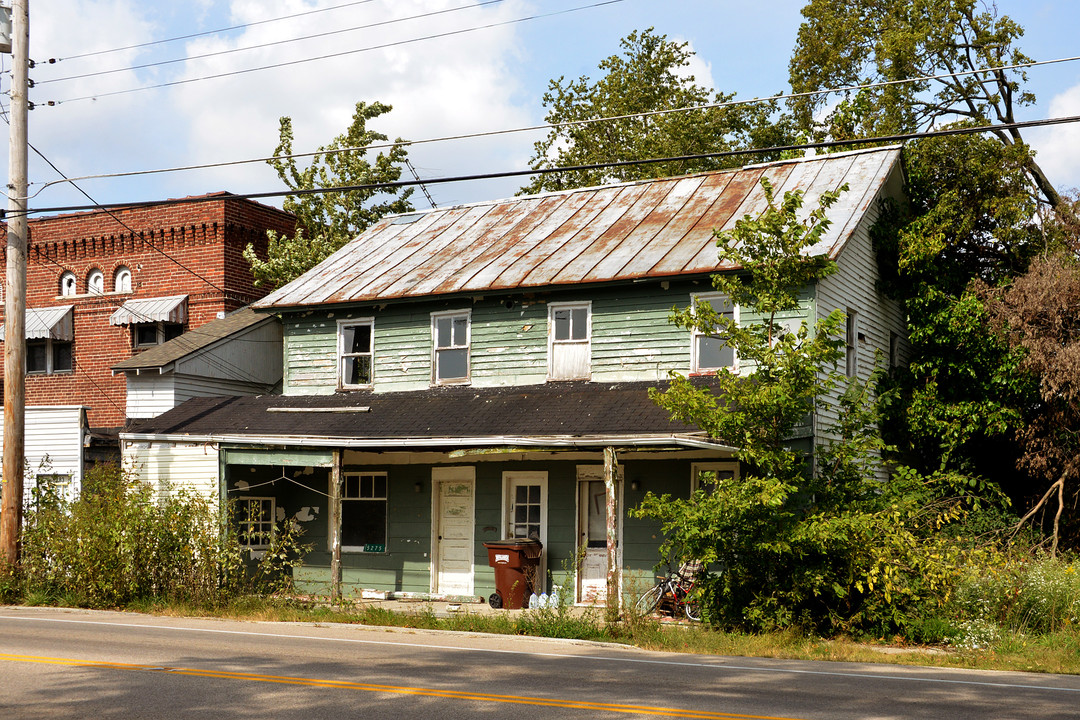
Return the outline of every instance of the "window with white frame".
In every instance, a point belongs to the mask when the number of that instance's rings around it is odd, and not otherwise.
[[[275,499],[271,497],[245,497],[236,501],[235,509],[237,524],[237,537],[240,545],[248,549],[259,549],[269,547],[274,534],[275,518]]]
[[[467,311],[431,313],[433,345],[433,383],[438,384],[447,384],[468,382],[470,375],[470,353],[471,313]]]
[[[691,488],[692,493],[701,488],[707,492],[716,487],[717,482],[729,480],[738,480],[740,476],[738,462],[733,461],[725,462],[701,463],[692,463]]]
[[[126,266],[121,266],[114,272],[114,292],[123,293],[131,292],[131,272]]]
[[[91,294],[104,294],[104,276],[101,270],[97,269],[92,269],[87,276],[87,292]]]
[[[68,341],[49,339],[26,340],[26,373],[31,374],[71,373],[73,367],[72,354],[72,343]]]
[[[35,476],[39,499],[49,498],[50,499],[67,499],[70,492],[72,478],[71,474],[65,473],[40,473]]]
[[[388,482],[386,472],[345,472],[343,479],[341,522],[341,542],[343,551],[373,553],[385,553],[387,540]]]
[[[343,389],[369,388],[373,382],[373,317],[355,320],[342,320],[338,322],[338,386]]]
[[[694,328],[691,333],[691,373],[713,372],[725,367],[734,371],[738,371],[738,360],[734,348],[727,344],[724,338],[712,333],[707,329]],[[700,306],[706,303],[714,314],[728,318],[737,323],[739,319],[738,314],[738,307],[733,305],[727,296],[719,293],[696,294],[692,298],[692,307],[696,315]]]
[[[591,371],[591,302],[582,303],[550,303],[549,308],[549,380],[589,380]]]
[[[60,280],[60,295],[65,297],[74,296],[77,294],[77,279],[74,273],[67,271],[62,274]]]
[[[846,373],[848,377],[855,377],[858,372],[858,315],[856,311],[848,308],[846,316],[845,345],[846,345]]]

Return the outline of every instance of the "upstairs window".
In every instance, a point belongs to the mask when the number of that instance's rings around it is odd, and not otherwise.
[[[95,269],[89,272],[87,276],[87,292],[90,294],[104,294],[104,276],[101,270]]]
[[[551,303],[549,307],[549,380],[586,380],[590,378],[591,370],[591,303]]]
[[[729,346],[725,339],[704,329],[695,328],[691,334],[691,373],[699,373],[714,372],[723,368],[738,372],[738,361],[733,347]],[[732,304],[727,296],[718,293],[694,295],[692,299],[692,309],[697,313],[699,304],[706,303],[716,315],[725,317],[738,323],[738,308]]]
[[[31,374],[71,373],[72,369],[72,345],[70,341],[50,339],[26,340],[26,373]]]
[[[183,325],[175,323],[159,322],[155,323],[132,323],[133,341],[135,348],[144,348],[158,345],[180,336],[183,332]]]
[[[121,293],[127,293],[131,292],[131,272],[127,267],[121,266],[114,272],[114,292]]]
[[[845,336],[846,356],[846,373],[848,377],[853,378],[858,374],[858,315],[856,311],[849,309],[847,311]]]
[[[61,275],[59,283],[60,295],[66,297],[75,296],[77,293],[77,279],[74,273],[67,271]]]
[[[339,359],[338,386],[342,389],[356,389],[370,387],[373,382],[373,317],[357,320],[338,321],[338,353]]]
[[[433,358],[433,381],[436,385],[468,382],[470,375],[470,311],[456,311],[432,314]]]

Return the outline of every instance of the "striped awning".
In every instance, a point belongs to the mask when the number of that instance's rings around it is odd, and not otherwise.
[[[164,322],[175,323],[184,323],[186,319],[186,305],[187,295],[173,296],[130,300],[112,314],[109,321],[111,325],[128,325],[132,324]]]
[[[73,340],[73,305],[37,309],[25,308],[25,338],[29,340],[40,339],[50,339],[68,341]],[[5,333],[5,326],[0,324],[0,341],[4,341]]]

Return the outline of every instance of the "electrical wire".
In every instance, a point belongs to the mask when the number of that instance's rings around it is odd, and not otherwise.
[[[355,1],[324,8],[319,8],[298,13],[211,30],[114,48],[89,52],[58,58],[50,58],[45,61],[38,61],[38,64],[46,63],[53,64],[69,60],[96,56],[157,45],[227,32],[315,14],[369,3],[376,0],[353,0]]]
[[[138,65],[35,81],[35,87],[46,84],[101,76],[168,65],[226,55],[251,50],[260,49],[366,29],[390,25],[417,19],[422,19],[499,3],[506,0],[486,0],[476,4],[452,8],[346,28],[332,30],[309,35],[206,53],[168,60],[158,61]]]
[[[430,185],[593,170],[663,163],[811,150],[872,144],[898,143],[927,138],[1052,126],[1080,122],[1080,115],[980,126],[960,127],[885,136],[795,144],[633,160],[613,161],[573,166],[554,167],[463,175],[332,187],[232,194],[236,197],[254,200],[259,199],[323,194],[327,193],[376,190],[390,190],[426,184]],[[195,197],[167,200],[143,201],[95,205],[30,208],[25,213],[33,214],[86,211],[104,211],[110,209],[152,207],[175,204],[195,204],[209,201],[215,198]]]
[[[498,130],[486,131],[398,142],[376,143],[361,147],[351,147],[248,159],[146,170],[97,174],[75,177],[72,181],[119,178],[207,169],[268,162],[277,159],[297,159],[317,156],[385,149],[401,145],[420,145],[574,127],[631,119],[644,118],[787,100],[808,98],[820,95],[834,94],[944,78],[1078,61],[1080,56],[1069,57],[1014,65],[989,67],[985,69],[839,87],[797,93],[779,94],[774,96],[710,103],[687,107],[656,110],[644,112]],[[32,183],[28,185],[41,188],[30,197],[34,197],[47,187],[64,183],[68,180],[56,180],[43,183]]]
[[[568,14],[572,13],[625,2],[625,0],[600,0],[591,4],[492,23],[372,46],[358,48],[317,56],[302,58],[251,68],[220,73],[194,78],[190,78],[120,90],[94,94],[60,100],[49,100],[46,105],[55,105],[127,94],[152,89],[171,87],[209,80],[244,75],[265,70],[294,66],[322,60],[333,59],[370,51],[402,46],[430,40],[439,39]]]

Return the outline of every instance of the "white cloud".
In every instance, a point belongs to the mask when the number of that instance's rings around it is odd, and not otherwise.
[[[1080,187],[1080,125],[1074,123],[1043,128],[1031,133],[1031,143],[1037,152],[1036,160],[1057,188],[1070,188]],[[1054,118],[1080,115],[1080,83],[1055,96],[1051,101],[1048,116]]]
[[[382,101],[395,109],[369,125],[392,138],[421,139],[530,124],[526,113],[512,102],[520,91],[506,64],[516,51],[512,26],[503,27],[415,42],[409,40],[506,20],[520,12],[520,3],[507,3],[451,13],[194,61],[186,69],[188,77],[200,77],[267,65],[284,65],[278,68],[180,86],[173,94],[173,112],[183,117],[187,128],[186,153],[194,162],[267,156],[277,143],[278,117],[288,114],[294,122],[294,151],[312,151],[345,130],[357,101]],[[415,146],[409,154],[423,176],[460,174],[522,165],[519,148],[529,145],[516,138]],[[197,39],[188,45],[189,57],[213,51],[270,43],[286,38],[324,32],[329,27],[324,13],[280,23],[253,26],[232,38]],[[333,12],[333,27],[348,28],[428,13],[458,5],[441,0],[414,0],[389,4],[366,4]],[[208,189],[259,190],[280,186],[266,166],[243,166],[215,171]],[[283,14],[280,7],[268,8],[264,3],[235,2],[232,14],[241,23]],[[337,55],[314,62],[298,62],[307,57]]]

